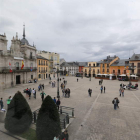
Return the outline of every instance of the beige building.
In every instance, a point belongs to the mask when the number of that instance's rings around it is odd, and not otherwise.
[[[53,68],[57,68],[56,69],[58,68],[59,70],[60,65],[59,67],[60,61],[60,55],[58,53],[43,51],[38,51],[37,54],[49,60],[49,68],[48,66],[49,73],[53,73]]]
[[[5,88],[13,86],[17,84],[26,83],[30,82],[28,81],[34,81],[32,80],[37,79],[37,72],[36,53],[36,49],[34,45],[32,47],[28,42],[28,41],[25,37],[25,28],[24,26],[23,35],[23,39],[18,39],[18,35],[16,33],[16,37],[13,37],[12,41],[11,39],[11,45],[10,50],[7,50],[7,44],[8,40],[6,39],[6,35],[0,35],[0,88]]]
[[[96,62],[88,62],[88,65],[83,68],[83,72],[84,76],[88,76],[91,77],[89,76],[94,77],[99,73],[100,73],[100,64]]]
[[[50,74],[48,72],[48,68],[49,60],[41,56],[37,56],[37,70],[38,76],[38,80],[46,79],[50,77]]]
[[[135,54],[135,52],[129,60],[129,62],[131,65],[133,69],[135,65],[135,69],[130,70],[130,74],[134,74],[140,77],[140,54]]]

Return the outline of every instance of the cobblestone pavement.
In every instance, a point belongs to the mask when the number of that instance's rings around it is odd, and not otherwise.
[[[71,89],[71,98],[66,98],[62,97],[62,93],[60,89],[61,101],[61,105],[75,108],[75,118],[71,124],[69,125],[68,130],[70,136],[70,140],[140,140],[140,91],[138,90],[131,91],[125,90],[124,97],[119,97],[119,87],[121,81],[116,81],[104,80],[102,85],[106,87],[106,94],[100,92],[99,80],[92,78],[92,82],[87,78],[80,79],[80,77],[78,82],[76,81],[77,77],[64,77],[67,81],[67,87]],[[52,88],[49,84],[49,80],[40,81],[40,82],[36,84],[29,84],[17,86],[13,88],[7,89],[1,92],[0,93],[0,97],[3,97],[5,102],[7,98],[11,95],[13,96],[17,90],[22,90],[26,88],[37,88],[39,83],[45,83],[45,88],[44,90],[47,95],[51,95],[52,97],[56,97],[57,93],[57,88]],[[39,108],[42,102],[38,90],[37,93],[37,98],[35,101],[32,97],[30,101],[27,97],[27,100],[33,111]],[[120,101],[120,108],[114,112],[112,101],[114,97],[118,97]],[[90,87],[92,90],[92,97],[89,97],[87,92]],[[128,82],[123,82],[124,84],[128,84]],[[5,105],[6,107],[6,102]]]

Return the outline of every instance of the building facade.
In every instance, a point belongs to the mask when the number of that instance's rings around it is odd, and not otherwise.
[[[60,65],[60,55],[58,53],[43,51],[38,51],[37,54],[49,60],[49,65],[48,70],[51,75],[54,71],[54,69],[59,69]]]
[[[11,41],[11,45],[10,50],[7,50],[7,42],[6,35],[0,35],[0,88],[7,88],[13,86],[17,85],[16,84],[27,83],[30,81],[34,81],[32,80],[37,79],[37,72],[36,53],[36,49],[34,45],[32,46],[30,45],[28,41],[25,37],[25,28],[24,26],[23,33],[23,37],[20,41],[18,38],[18,34],[17,33],[15,38],[14,36],[13,39]]]
[[[49,60],[41,56],[37,56],[37,71],[38,75],[37,73],[38,77],[38,80],[48,79],[46,78],[50,77],[50,75],[48,71],[48,68]]]
[[[128,68],[129,64],[129,59],[118,59],[118,60],[111,64],[110,67],[110,74],[112,74],[116,76],[118,76],[124,74],[128,76],[130,75]]]
[[[100,73],[100,63],[94,62],[88,62],[87,67],[86,65],[83,69],[84,74],[82,74],[86,77],[87,76],[91,77],[89,76],[94,77],[99,73]]]
[[[134,74],[140,77],[140,54],[135,54],[135,52],[129,60],[129,62],[132,66],[133,68],[135,65],[135,69],[134,70],[130,70],[130,74]]]
[[[75,76],[77,72],[78,74],[79,70],[79,64],[76,62],[63,62],[60,66],[61,71],[61,75],[68,75]]]
[[[100,61],[97,63],[100,63],[100,73],[103,74],[110,74],[110,65],[112,64],[120,58],[116,56],[112,56],[114,57],[107,56],[107,58]]]

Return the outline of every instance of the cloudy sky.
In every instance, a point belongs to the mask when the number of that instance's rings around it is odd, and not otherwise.
[[[60,53],[60,57],[65,59],[67,61],[96,61],[100,60],[104,58],[108,55],[117,55],[121,58],[128,58],[134,53],[140,53],[140,0],[0,0],[0,34],[4,34],[5,31],[8,41],[8,49],[10,46],[12,37],[16,35],[17,31],[20,39],[22,38],[23,30],[23,23],[25,23],[26,29],[26,38],[32,46],[34,42],[38,50],[43,50]]]

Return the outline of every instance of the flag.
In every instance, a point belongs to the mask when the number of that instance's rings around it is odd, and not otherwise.
[[[9,68],[10,68],[9,72],[12,72],[11,63],[9,61]]]
[[[22,60],[21,70],[22,68],[23,70],[24,65],[24,61]]]
[[[32,68],[31,66],[31,70],[32,72]]]

